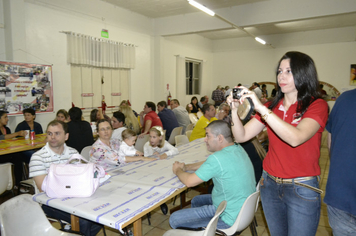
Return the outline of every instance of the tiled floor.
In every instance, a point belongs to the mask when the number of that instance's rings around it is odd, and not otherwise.
[[[143,233],[144,236],[159,236],[163,235],[166,231],[170,229],[169,222],[169,212],[167,215],[163,215],[159,207],[151,213],[151,225],[148,225],[147,217],[144,217],[142,221]],[[322,142],[320,162],[321,172],[321,189],[325,190],[326,183],[328,175],[329,165],[329,158],[328,154],[326,137],[327,133],[324,131]],[[324,203],[322,203],[321,214],[319,225],[316,236],[327,236],[332,235],[330,225],[329,227],[326,206]],[[258,226],[257,228],[257,232],[259,236],[269,236],[267,225],[261,207],[259,207],[256,216]],[[105,226],[107,236],[117,236],[121,235],[119,231]],[[188,192],[187,197],[188,199],[193,197],[198,193],[192,190]],[[247,229],[241,233],[242,236],[246,236],[251,235],[250,231],[251,230]],[[174,207],[171,200],[167,204],[169,208]],[[101,230],[97,236],[102,236],[104,235]],[[179,197],[176,201],[176,206],[180,202]],[[0,204],[4,200],[0,198]],[[326,193],[322,194],[322,199],[325,194]]]

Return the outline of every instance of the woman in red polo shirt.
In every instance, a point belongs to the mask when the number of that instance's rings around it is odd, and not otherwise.
[[[269,139],[269,149],[263,164],[264,169],[260,183],[261,197],[264,211],[270,232],[272,236],[292,236],[296,235],[315,236],[319,222],[321,199],[320,195],[319,182],[320,169],[318,161],[320,154],[321,137],[328,117],[328,107],[326,102],[319,98],[319,83],[314,61],[308,55],[298,52],[288,52],[280,59],[276,72],[277,94],[274,100],[263,105],[254,93],[246,88],[242,87],[242,96],[239,101],[229,96],[228,101],[232,106],[233,133],[237,142],[245,142],[254,137],[266,127]],[[237,114],[237,109],[240,103],[248,96],[252,99],[256,112],[256,116],[243,126]]]

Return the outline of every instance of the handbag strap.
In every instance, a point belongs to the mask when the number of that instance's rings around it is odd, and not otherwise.
[[[70,162],[74,160],[83,161],[87,163],[89,162],[79,154],[74,154],[70,157],[72,158],[69,158],[66,164],[70,164]]]
[[[94,164],[94,173],[96,170],[97,174],[97,178],[101,178],[105,177],[105,171],[103,167],[96,164]]]

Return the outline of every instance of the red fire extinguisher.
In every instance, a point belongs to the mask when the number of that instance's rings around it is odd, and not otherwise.
[[[171,94],[169,90],[169,84],[167,84],[168,95],[167,98],[167,104],[169,107],[172,98]]]

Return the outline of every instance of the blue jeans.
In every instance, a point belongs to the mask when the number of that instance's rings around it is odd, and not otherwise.
[[[263,172],[260,186],[260,190],[263,209],[271,236],[293,236],[297,235],[310,236],[315,236],[319,223],[321,203],[320,194],[307,188],[293,184],[278,184],[265,173],[267,172]],[[303,181],[303,183],[318,188],[318,179],[315,178],[311,180]]]
[[[215,214],[217,208],[213,204],[211,194],[205,194],[203,195],[199,195],[193,198],[191,202],[191,208],[183,209],[175,212],[170,216],[169,223],[173,229],[180,227],[193,228],[206,227]],[[219,218],[217,228],[222,229],[230,228],[231,226],[228,225]]]
[[[327,209],[328,213],[329,223],[333,231],[333,235],[336,236],[355,236],[356,234],[356,216],[349,213],[336,208],[329,205],[327,205]]]

